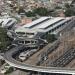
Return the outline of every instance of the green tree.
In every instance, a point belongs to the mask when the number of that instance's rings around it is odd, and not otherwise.
[[[70,8],[70,6],[67,2],[65,5],[66,8]]]
[[[50,10],[52,11],[47,10],[47,8],[39,7],[41,8],[32,9],[34,10],[26,12],[26,16],[29,17],[33,17],[37,15],[41,16],[45,16],[52,15],[50,14],[54,11]]]
[[[30,11],[29,11],[25,13],[27,17],[31,17],[35,16],[35,13]]]
[[[33,10],[34,13],[41,16],[47,16],[48,14],[48,10],[46,8],[40,7],[41,8],[37,8]]]
[[[49,42],[47,43],[53,42],[58,39],[56,37],[54,34],[45,34],[42,38],[47,40]]]
[[[5,72],[5,75],[8,75],[14,71],[14,69],[15,68],[11,67]]]
[[[48,42],[52,42],[56,40],[56,38],[54,34],[48,34],[46,37],[46,38]]]
[[[63,9],[59,6],[56,6],[55,9]]]
[[[0,27],[0,51],[3,52],[7,47],[10,43],[11,42],[7,35],[7,31],[3,28]]]
[[[23,13],[25,13],[25,11],[21,6],[18,11],[18,14]]]
[[[75,11],[71,8],[67,8],[69,9],[66,9],[65,14],[64,12],[65,16],[69,17],[70,16],[74,16],[75,15]]]

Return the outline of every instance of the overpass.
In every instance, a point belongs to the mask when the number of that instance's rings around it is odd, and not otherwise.
[[[13,57],[17,52],[23,50],[21,49],[25,49],[25,47],[26,46],[23,45],[13,48],[5,53],[4,56],[5,61],[12,66],[15,67],[22,69],[34,71],[41,72],[52,73],[56,73],[69,74],[75,74],[75,69],[73,67],[72,69],[68,68],[54,67],[48,67],[40,66],[36,66],[28,64],[25,64],[18,61],[14,58]]]
[[[64,67],[62,68],[61,67],[44,67],[44,66],[35,66],[30,64],[25,64],[18,61],[12,57],[17,53],[23,49],[27,48],[24,45],[20,45],[21,46],[16,47],[6,52],[4,55],[4,58],[7,63],[10,64],[11,66],[16,67],[21,69],[25,69],[25,70],[37,71],[37,72],[47,72],[47,73],[63,73],[63,74],[75,74],[75,68],[64,68]],[[60,31],[61,34],[62,32],[66,32],[66,28],[68,32],[70,28],[72,28],[75,25],[75,19],[73,18],[73,20],[70,22],[69,26],[68,25],[65,27],[65,29],[62,30],[62,31]],[[67,28],[68,27],[68,28]]]

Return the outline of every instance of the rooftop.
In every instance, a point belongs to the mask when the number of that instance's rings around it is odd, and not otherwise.
[[[50,17],[42,17],[34,21],[23,26],[23,27],[28,28],[29,28],[40,22],[48,19]]]
[[[49,18],[51,17],[41,17],[41,18],[34,21],[23,26],[16,29],[15,31],[26,32],[46,32],[50,30],[51,29],[56,28],[54,27],[58,26],[63,23],[72,18],[57,17]]]

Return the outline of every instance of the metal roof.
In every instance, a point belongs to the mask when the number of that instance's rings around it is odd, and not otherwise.
[[[7,22],[11,20],[11,18],[7,18],[9,19],[2,19],[3,23],[1,24],[5,24],[3,25],[7,24]]]
[[[6,26],[10,26],[12,23],[16,23],[16,20],[13,18],[0,18],[0,23],[2,23],[2,27]]]
[[[34,25],[39,23],[43,21],[48,19],[49,18],[51,17],[42,17],[38,19],[33,21],[33,22],[27,24],[22,27],[30,28],[31,26],[35,26]]]
[[[51,25],[52,25],[52,24],[64,19],[65,18],[58,17],[57,18],[53,18],[47,22],[44,23],[39,25],[37,28],[45,29],[47,27]]]
[[[34,27],[30,28],[27,28],[23,27],[23,26],[16,29],[15,32],[30,32],[28,33],[33,32],[33,33],[40,32],[47,32],[59,26],[65,22],[66,21],[72,18],[57,17],[56,17],[54,18],[53,18],[49,20],[48,20],[45,22],[43,22],[39,24]],[[45,26],[44,27],[44,25],[45,25]],[[52,26],[51,27],[51,25],[52,25]]]
[[[59,26],[69,20],[67,19],[65,20],[64,20],[60,22],[49,28],[49,30],[51,30]]]

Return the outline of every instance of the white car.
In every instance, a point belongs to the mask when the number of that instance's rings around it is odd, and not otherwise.
[[[4,73],[3,74],[8,70],[4,68],[0,70],[0,73]]]
[[[29,50],[21,53],[20,52],[19,59],[23,61],[27,59],[27,57],[29,57],[38,50],[36,49],[31,49],[33,50]]]
[[[20,52],[19,59],[23,61],[27,58],[27,56],[28,52],[26,51],[21,53]]]
[[[19,56],[19,59],[23,61],[27,58],[24,56]]]

